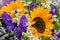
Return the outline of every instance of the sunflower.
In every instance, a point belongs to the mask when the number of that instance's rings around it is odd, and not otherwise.
[[[45,36],[46,37],[51,37],[52,32],[51,31],[54,27],[53,22],[52,24],[53,20],[51,17],[53,15],[49,13],[51,12],[47,9],[43,9],[45,8],[43,7],[38,6],[37,8],[33,9],[33,11],[30,11],[30,16],[31,14],[30,20],[29,20],[31,24],[31,27],[30,28],[32,29],[32,33],[37,37]]]
[[[17,16],[17,15],[24,14],[25,13],[25,9],[23,3],[24,2],[20,2],[16,1],[14,2],[15,1],[11,2],[12,3],[5,5],[7,6],[3,6],[0,10],[0,14],[4,13],[2,12],[7,12],[8,14],[9,15],[13,18]]]

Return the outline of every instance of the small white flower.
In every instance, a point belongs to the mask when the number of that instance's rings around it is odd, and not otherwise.
[[[30,2],[28,2],[23,5],[25,6],[27,6],[32,3]]]

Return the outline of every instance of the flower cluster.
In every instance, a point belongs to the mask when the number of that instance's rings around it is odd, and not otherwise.
[[[59,0],[52,0],[54,1],[50,0],[1,0],[0,3],[0,39],[3,40],[60,40],[60,5],[58,4],[60,4]]]

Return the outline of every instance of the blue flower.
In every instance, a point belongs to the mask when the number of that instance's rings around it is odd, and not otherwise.
[[[10,2],[14,0],[1,0],[0,3],[0,9],[2,6],[6,6],[5,5],[10,3]]]
[[[30,6],[29,10],[32,10],[32,8],[36,8],[39,4],[40,3],[34,3],[36,4],[32,3],[30,4],[31,8]]]
[[[60,37],[60,31],[58,32],[57,32],[56,36],[59,37]]]
[[[57,10],[57,6],[52,6],[51,11],[52,15],[55,15]]]
[[[57,36],[56,40],[60,40],[60,31],[58,31],[56,35]]]
[[[3,32],[1,29],[0,32]]]
[[[2,19],[4,20],[7,27],[7,30],[12,31],[10,30],[14,31],[15,34],[18,39],[21,40],[22,32],[26,32],[27,27],[26,23],[27,25],[28,21],[26,17],[24,16],[21,17],[20,23],[17,27],[17,23],[12,22],[12,19],[5,11],[2,15]]]
[[[59,38],[56,38],[56,40],[60,40],[60,36]]]

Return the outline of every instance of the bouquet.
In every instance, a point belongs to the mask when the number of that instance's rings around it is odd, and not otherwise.
[[[0,3],[0,40],[60,40],[60,1],[58,0],[1,0]]]

